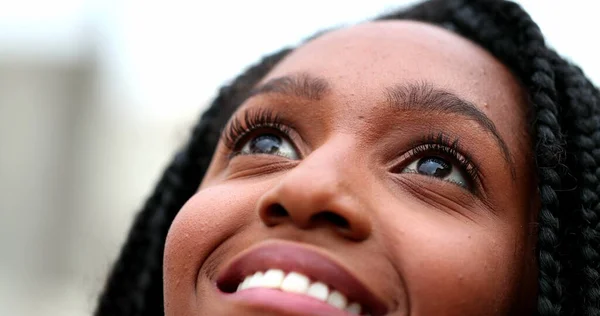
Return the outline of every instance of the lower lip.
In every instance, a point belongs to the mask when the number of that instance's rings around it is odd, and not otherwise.
[[[233,303],[240,303],[255,308],[276,312],[287,315],[291,313],[299,315],[332,316],[347,316],[352,315],[348,313],[316,299],[299,294],[290,293],[272,289],[259,288],[255,288],[233,293],[223,293],[225,299]]]

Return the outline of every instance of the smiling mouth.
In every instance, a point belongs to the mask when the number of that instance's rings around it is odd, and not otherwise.
[[[329,315],[337,311],[341,315],[384,315],[387,310],[384,304],[355,277],[338,263],[318,252],[291,242],[270,242],[248,250],[239,255],[222,271],[217,279],[217,288],[230,298],[259,305],[282,310],[286,308],[301,308],[308,314],[318,314]]]
[[[331,288],[323,282],[319,281],[311,281],[309,277],[297,272],[290,272],[286,274],[283,270],[275,269],[270,269],[265,272],[257,272],[252,275],[246,277],[243,282],[239,284],[236,292],[254,288],[261,288],[276,289],[284,292],[288,292],[307,296],[325,302],[330,305],[341,310],[344,310],[352,314],[360,315],[363,310],[362,305],[356,302],[349,302],[347,297],[339,291]]]

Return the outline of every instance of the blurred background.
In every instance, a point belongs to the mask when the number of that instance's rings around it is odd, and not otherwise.
[[[357,22],[417,1],[372,0],[351,2],[331,1],[246,1],[36,0],[0,0],[0,315],[90,315],[107,271],[116,256],[134,216],[176,148],[183,143],[191,126],[214,95],[218,87],[265,54],[296,43],[320,29]],[[600,28],[600,22],[595,16],[595,3],[591,1],[546,1],[530,0],[521,2],[539,24],[552,45],[575,62],[579,63],[597,85],[600,81],[600,64],[597,46],[586,38]]]

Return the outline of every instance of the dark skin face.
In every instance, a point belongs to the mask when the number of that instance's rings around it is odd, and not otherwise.
[[[536,299],[535,233],[532,224],[537,215],[537,193],[525,112],[528,105],[518,81],[500,62],[474,43],[435,26],[405,21],[368,23],[328,33],[298,48],[273,69],[235,113],[244,128],[244,115],[278,116],[277,124],[263,124],[240,138],[220,142],[199,191],[182,208],[169,230],[164,261],[166,315],[301,315],[303,311],[279,310],[263,304],[232,300],[224,292],[219,277],[243,251],[274,243],[297,246],[322,254],[348,271],[385,305],[385,315],[512,315],[529,314]]]

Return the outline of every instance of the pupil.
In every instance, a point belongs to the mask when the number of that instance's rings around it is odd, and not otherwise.
[[[429,157],[422,159],[418,162],[417,169],[418,173],[436,177],[443,178],[447,176],[451,173],[452,169],[451,165],[443,159],[438,157]]]
[[[250,146],[251,152],[256,153],[262,153],[271,154],[275,153],[279,150],[281,143],[280,138],[274,135],[266,134],[268,135],[262,135],[255,138],[252,142]]]

